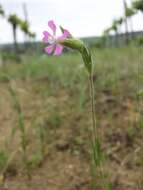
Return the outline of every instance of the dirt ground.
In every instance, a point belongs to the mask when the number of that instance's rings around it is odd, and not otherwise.
[[[16,83],[24,115],[25,124],[28,131],[29,146],[28,148],[29,156],[36,152],[35,139],[33,129],[35,127],[29,127],[35,125],[31,121],[36,121],[36,125],[40,123],[41,124],[48,128],[46,152],[43,162],[31,170],[31,180],[28,179],[23,168],[23,165],[21,161],[21,152],[19,142],[20,142],[18,132],[15,135],[12,140],[9,140],[12,129],[17,124],[17,118],[12,108],[11,98],[8,91],[8,83],[0,83],[0,143],[1,147],[7,146],[10,152],[15,152],[12,162],[7,170],[4,183],[0,185],[0,190],[92,190],[89,151],[90,153],[90,144],[89,146],[91,120],[90,119],[90,102],[88,99],[82,111],[77,111],[76,103],[73,101],[75,93],[64,88],[54,94],[49,94],[48,98],[41,93],[40,82],[39,80],[36,81],[17,81]],[[141,117],[140,113],[136,108],[138,103],[132,96],[126,95],[123,97],[119,98],[111,92],[106,90],[98,93],[97,96],[96,110],[101,137],[103,142],[102,147],[107,158],[105,166],[104,166],[110,177],[113,186],[113,190],[143,190],[143,185],[143,131],[139,126],[139,121]],[[58,122],[57,127],[54,127],[50,119],[51,117],[52,110],[57,113],[61,120]],[[48,88],[48,82],[43,82],[42,80],[43,89]]]

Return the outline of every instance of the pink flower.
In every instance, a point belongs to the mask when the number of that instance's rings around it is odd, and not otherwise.
[[[48,25],[52,31],[53,32],[52,36],[48,31],[44,31],[43,34],[44,35],[43,40],[44,44],[45,43],[49,45],[45,48],[45,52],[50,55],[51,54],[57,55],[61,55],[63,50],[64,46],[63,46],[58,42],[65,39],[69,37],[71,37],[71,35],[68,30],[66,30],[64,29],[62,36],[58,37],[56,37],[56,30],[57,28],[54,22],[55,21],[50,20],[48,23]]]

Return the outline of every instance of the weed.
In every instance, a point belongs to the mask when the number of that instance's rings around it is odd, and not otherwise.
[[[5,179],[5,175],[10,166],[11,163],[14,157],[17,152],[18,151],[15,151],[11,154],[10,155],[7,151],[1,150],[0,153],[0,174],[1,172],[0,179],[0,184],[4,184],[3,183]]]
[[[24,117],[21,106],[20,102],[16,89],[14,85],[14,83],[10,82],[9,89],[10,94],[12,98],[13,105],[13,109],[14,109],[17,115],[18,121],[18,127],[17,127],[20,132],[21,147],[23,156],[21,157],[23,157],[23,161],[25,168],[27,172],[28,177],[30,178],[30,173],[28,165],[27,150],[28,141],[27,139],[26,130],[24,122]]]

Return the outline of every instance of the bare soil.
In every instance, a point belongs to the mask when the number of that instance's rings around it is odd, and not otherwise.
[[[25,125],[28,132],[28,153],[29,159],[37,150],[34,129],[35,125],[41,125],[48,128],[47,137],[47,142],[44,161],[37,166],[31,169],[31,180],[28,179],[22,163],[19,134],[18,131],[11,140],[11,129],[17,125],[17,116],[12,107],[12,103],[10,95],[8,91],[8,83],[0,83],[0,146],[3,148],[7,147],[10,152],[15,152],[14,157],[5,175],[4,183],[0,185],[0,190],[92,190],[92,185],[90,165],[90,142],[91,136],[90,102],[88,99],[81,111],[77,109],[77,104],[74,100],[77,93],[64,88],[61,88],[53,93],[47,95],[47,96],[40,92],[42,88],[48,91],[48,79],[44,80],[44,81],[40,79],[36,81],[16,81],[16,84],[24,115]],[[105,89],[97,94],[96,110],[101,137],[103,142],[102,147],[107,159],[104,167],[110,178],[114,190],[142,190],[143,188],[143,131],[139,126],[139,122],[142,117],[140,111],[136,110],[138,103],[136,99],[128,94],[123,96],[122,93],[117,95]],[[53,123],[55,122],[52,113],[57,113],[60,119],[55,127]],[[87,88],[87,97],[88,95],[88,86]]]

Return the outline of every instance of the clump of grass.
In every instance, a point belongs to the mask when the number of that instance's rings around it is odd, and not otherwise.
[[[8,161],[9,156],[8,155],[5,151],[1,150],[0,153],[0,171],[2,171],[3,171]],[[3,173],[4,172],[2,172],[2,173]]]
[[[142,89],[138,91],[137,90],[136,98],[137,102],[137,106],[136,107],[137,111],[139,114],[140,115],[138,123],[138,127],[142,129],[143,129],[143,119],[142,115],[143,111],[141,105],[140,107],[140,103],[143,99],[143,89]]]
[[[29,160],[28,165],[30,169],[34,169],[41,165],[42,162],[44,157],[40,154],[42,153],[36,152],[38,153],[33,154],[32,158]]]
[[[46,140],[47,136],[46,133],[47,135],[47,131],[43,125],[39,125],[38,127],[37,125],[36,132],[37,138],[39,142],[38,145],[39,143],[39,148],[40,152],[39,150],[40,154],[39,153],[40,156],[38,157],[41,157],[43,161],[45,154],[46,141],[47,139]]]
[[[0,150],[0,184],[4,184],[3,183],[5,179],[5,175],[7,171],[8,170],[12,160],[13,160],[14,157],[17,151],[15,151],[11,154],[10,155],[7,151],[3,150]]]
[[[52,127],[54,127],[54,129],[60,127],[62,120],[61,122],[61,118],[59,114],[60,113],[55,112],[55,113],[52,111],[48,120],[48,124]]]
[[[14,83],[10,82],[9,85],[9,90],[12,100],[13,105],[13,109],[14,109],[17,115],[18,123],[18,127],[14,129],[18,129],[20,132],[20,142],[22,153],[22,158],[24,165],[25,168],[28,176],[30,179],[30,171],[28,166],[27,149],[28,141],[26,131],[24,120],[24,117],[20,102],[17,91],[14,85]],[[15,133],[14,130],[13,132]]]
[[[34,130],[35,144],[36,150],[33,154],[31,158],[29,159],[28,164],[31,170],[32,169],[33,169],[41,165],[44,160],[44,159],[47,154],[47,145],[48,133],[48,129],[43,122],[43,120],[41,121],[41,118],[34,117],[32,122],[32,126]],[[37,121],[37,119],[40,119],[40,120]]]
[[[36,144],[36,153],[34,153],[32,157],[29,161],[28,163],[30,168],[32,169],[37,167],[40,166],[44,159],[47,154],[47,149],[46,151],[47,143],[47,130],[43,124],[41,123],[39,124],[35,127],[34,125],[36,139],[37,143]]]

